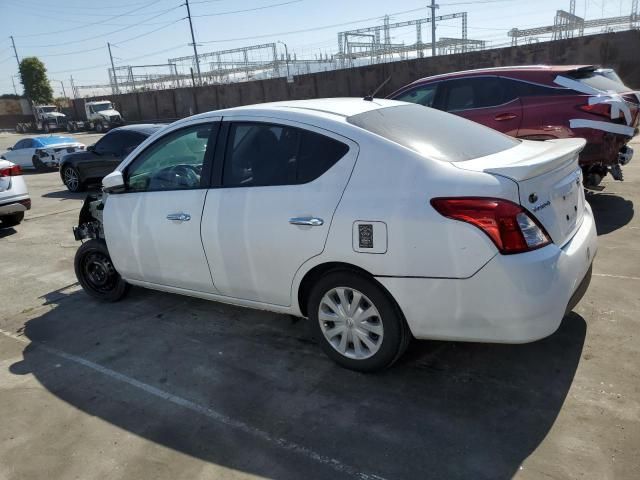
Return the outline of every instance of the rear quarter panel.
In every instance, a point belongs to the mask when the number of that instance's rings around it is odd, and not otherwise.
[[[474,274],[498,252],[495,246],[484,233],[471,225],[444,218],[434,210],[430,203],[431,198],[443,196],[492,196],[518,201],[517,185],[510,180],[482,173],[462,171],[445,162],[432,161],[394,143],[371,134],[363,134],[363,138],[356,140],[360,146],[360,154],[348,185],[334,216],[324,252],[304,266],[305,271],[320,263],[335,261],[353,264],[375,275],[465,278]],[[385,253],[359,253],[353,247],[355,221],[383,222],[387,230],[387,247]]]

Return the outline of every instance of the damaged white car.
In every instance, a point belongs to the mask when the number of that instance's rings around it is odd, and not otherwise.
[[[133,285],[309,318],[319,342],[328,356],[346,368],[370,372],[390,365],[403,354],[411,338],[516,343],[533,341],[552,334],[587,289],[597,245],[595,222],[582,187],[578,156],[586,141],[579,139],[538,142],[515,139],[454,115],[416,105],[367,97],[294,101],[242,107],[202,114],[175,122],[144,141],[103,182],[105,197],[86,200],[75,233],[76,240],[85,240],[75,255],[75,273],[84,290],[95,298],[116,302]]]
[[[6,159],[26,169],[33,168],[40,171],[52,168],[58,168],[61,160],[64,155],[78,151],[86,150],[86,146],[73,138],[62,136],[40,136],[42,137],[25,138],[21,139],[12,147],[0,155],[0,159]]]

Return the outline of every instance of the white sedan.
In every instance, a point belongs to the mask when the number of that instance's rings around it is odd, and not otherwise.
[[[31,209],[31,200],[22,174],[21,167],[6,160],[0,160],[0,227],[11,227],[19,224],[23,220],[25,211]]]
[[[0,155],[0,159],[5,159],[13,162],[23,168],[34,168],[38,170],[42,170],[46,168],[57,168],[63,156],[76,151],[85,150],[85,145],[70,137],[58,136],[41,136],[43,137],[25,138],[21,139],[12,147]]]
[[[202,114],[173,123],[141,144],[103,182],[105,197],[85,203],[75,238],[88,239],[76,253],[75,268],[79,281],[89,295],[109,301],[118,300],[133,285],[309,318],[325,352],[342,366],[366,372],[389,366],[402,354],[411,338],[517,343],[534,341],[553,333],[587,288],[597,244],[594,219],[583,193],[578,155],[586,143],[582,140],[520,141],[454,115],[416,105],[387,100],[325,99],[248,106]]]

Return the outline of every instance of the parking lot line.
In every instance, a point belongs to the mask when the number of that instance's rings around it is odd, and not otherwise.
[[[610,274],[594,273],[593,276],[622,279],[629,280],[640,280],[640,277]]]
[[[0,334],[25,344],[34,346],[50,354],[93,370],[101,374],[139,389],[151,395],[204,416],[210,419],[254,436],[288,451],[300,454],[315,462],[323,464],[341,473],[364,480],[386,480],[378,475],[364,473],[353,467],[345,464],[337,459],[322,455],[313,450],[283,438],[273,437],[266,431],[253,427],[246,423],[227,416],[217,411],[135,379],[86,359],[26,338],[0,328]]]

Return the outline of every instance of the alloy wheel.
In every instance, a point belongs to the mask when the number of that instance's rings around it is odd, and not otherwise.
[[[343,356],[358,360],[362,360],[372,357],[381,348],[384,332],[382,321],[378,310],[369,298],[359,291],[349,287],[336,287],[325,293],[320,302],[318,313],[318,319],[322,333],[330,345]]]
[[[64,182],[71,191],[77,191],[79,187],[79,177],[77,172],[72,168],[66,168],[64,171]]]

